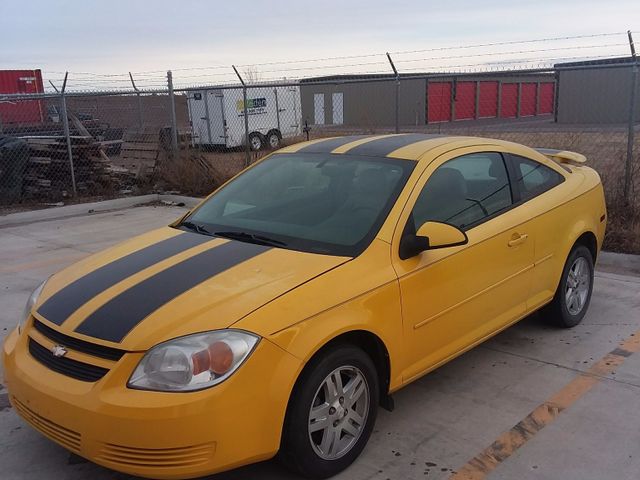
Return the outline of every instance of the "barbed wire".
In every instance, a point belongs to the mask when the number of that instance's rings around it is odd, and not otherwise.
[[[629,52],[619,52],[619,47],[627,47],[629,43],[617,41],[599,44],[577,44],[577,40],[626,36],[627,32],[609,32],[584,35],[565,36],[426,48],[422,49],[394,51],[389,54],[402,57],[393,60],[400,72],[423,72],[438,73],[448,70],[467,69],[492,69],[497,65],[506,70],[513,65],[558,63],[569,60],[601,59],[607,57],[628,55]],[[325,71],[329,74],[390,74],[389,64],[385,53],[366,54],[251,63],[236,65],[243,70],[253,69],[252,74],[257,75],[260,81],[294,80],[308,78],[318,71]],[[63,76],[68,72],[67,89],[111,89],[134,90],[129,73],[103,73],[84,71],[73,71],[65,72],[44,70],[46,74],[54,77],[49,80],[60,86],[64,80]],[[174,74],[174,86],[180,86],[201,84],[207,79],[217,85],[230,85],[238,83],[237,78],[229,65],[203,66],[171,69]],[[166,70],[131,71],[137,89],[166,88]],[[536,47],[527,49],[502,49],[486,52],[455,53],[457,51],[530,44],[558,42],[572,41],[570,45]],[[542,56],[533,58],[511,58],[515,55],[552,52],[573,52],[585,52],[582,56],[572,55]],[[451,64],[450,61],[475,58],[496,60],[470,63]],[[453,52],[445,55],[423,56],[416,58],[402,58],[427,52]],[[269,68],[269,66],[287,66],[286,68]],[[604,55],[603,49],[611,50]]]

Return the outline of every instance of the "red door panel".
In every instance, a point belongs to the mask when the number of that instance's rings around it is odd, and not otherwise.
[[[460,120],[471,119],[475,118],[476,82],[458,82],[456,87],[455,110],[455,119]]]
[[[479,85],[479,118],[493,118],[497,116],[498,81],[482,81]]]
[[[521,83],[521,95],[520,116],[524,117],[528,116],[532,116],[536,115],[536,108],[537,94],[536,96],[537,85],[534,83]]]
[[[517,115],[517,107],[518,87],[518,83],[503,83],[501,90],[501,104],[500,117],[505,118],[515,118]]]
[[[429,82],[427,91],[428,99],[428,123],[451,121],[451,95],[452,87],[451,82]]]
[[[540,83],[540,88],[539,95],[540,93],[539,106],[539,115],[548,114],[552,114],[554,109],[554,96],[555,84],[551,82]]]

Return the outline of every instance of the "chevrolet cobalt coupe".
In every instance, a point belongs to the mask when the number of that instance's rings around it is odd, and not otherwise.
[[[76,454],[115,470],[153,478],[188,478],[217,472],[277,456],[288,467],[308,477],[326,478],[346,468],[360,454],[372,433],[378,406],[392,409],[392,393],[541,308],[543,317],[561,327],[578,325],[588,308],[593,284],[593,268],[605,233],[606,213],[601,180],[578,153],[553,150],[535,150],[508,142],[479,138],[406,134],[319,139],[283,148],[245,170],[172,225],[144,234],[87,258],[52,276],[32,293],[18,326],[2,347],[10,400],[20,416],[43,434]]]

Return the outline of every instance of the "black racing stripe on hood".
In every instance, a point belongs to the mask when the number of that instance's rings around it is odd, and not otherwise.
[[[442,135],[430,134],[400,134],[376,139],[357,146],[343,153],[352,155],[385,156],[400,148],[422,141],[442,137]]]
[[[107,302],[88,317],[74,330],[78,333],[112,342],[119,342],[139,323],[150,314],[186,291],[211,278],[243,262],[267,251],[270,247],[234,241],[230,241],[221,245],[205,251],[168,268],[135,285]]]
[[[205,242],[212,241],[212,237],[186,232],[163,240],[111,262],[90,272],[67,285],[46,300],[38,309],[39,314],[56,325],[60,325],[79,308],[98,294],[136,273],[158,262]]]
[[[346,136],[334,138],[330,138],[322,141],[311,144],[302,148],[294,153],[329,153],[335,149],[349,143],[369,137],[371,135],[354,135],[352,136]]]

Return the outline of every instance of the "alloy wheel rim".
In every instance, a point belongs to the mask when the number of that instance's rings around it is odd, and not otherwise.
[[[590,285],[590,281],[589,267],[587,261],[584,257],[578,257],[573,263],[568,272],[565,293],[565,301],[567,309],[571,315],[576,315],[580,313],[586,304]]]
[[[351,366],[344,366],[336,369],[325,378],[316,392],[309,411],[308,426],[309,439],[316,454],[324,460],[335,460],[347,454],[357,442],[362,434],[367,420],[370,399],[369,388],[365,377],[358,368]]]
[[[274,134],[269,139],[270,146],[273,148],[277,148],[279,145],[279,140],[278,136]]]

